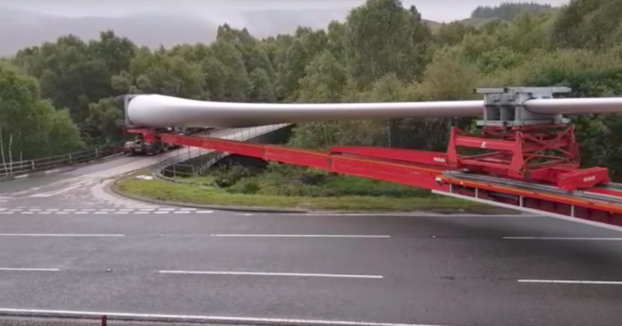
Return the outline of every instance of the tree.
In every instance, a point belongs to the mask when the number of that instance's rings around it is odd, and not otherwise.
[[[365,5],[351,11],[346,23],[347,29],[346,45],[348,73],[356,80],[357,85],[361,88],[371,85],[374,81],[390,73],[394,73],[401,81],[411,81],[417,78],[424,69],[427,49],[431,36],[428,26],[422,21],[421,17],[414,7],[409,10],[404,9],[400,0],[368,0]]]
[[[36,79],[26,75],[17,68],[7,63],[0,63],[0,159],[3,165],[13,161],[31,159],[54,154],[59,154],[78,149],[83,145],[79,137],[78,129],[69,117],[67,110],[55,110],[49,101],[42,100],[40,96],[41,92]]]
[[[206,97],[203,91],[205,82],[200,64],[189,62],[178,56],[174,56],[162,51],[152,51],[146,48],[141,48],[132,60],[130,64],[129,71],[124,71],[110,79],[111,84],[115,85],[120,93],[152,93],[189,98],[202,99]]]
[[[603,49],[607,47],[619,44],[622,27],[622,0],[573,0],[563,9],[553,27],[553,34],[555,42],[558,46],[566,47],[588,49]]]
[[[251,86],[246,67],[241,53],[234,45],[227,41],[223,40],[219,40],[211,45],[210,52],[212,56],[223,64],[224,71],[224,77],[220,82],[224,84],[224,99],[228,101],[244,101],[247,99]]]
[[[265,70],[259,68],[252,71],[249,77],[251,85],[250,93],[249,98],[251,102],[270,103],[276,102],[276,97],[273,84],[268,74]]]
[[[305,76],[299,80],[300,87],[299,96],[299,101],[311,103],[332,102],[338,102],[343,91],[343,88],[346,82],[346,73],[344,68],[337,60],[329,50],[327,50],[319,55],[306,66],[305,71]]]
[[[523,13],[539,13],[550,12],[554,8],[548,4],[543,4],[523,2],[521,3],[505,2],[498,6],[479,6],[472,12],[471,17],[474,18],[481,18],[485,19],[492,18],[499,18],[508,21],[512,21],[519,15]]]

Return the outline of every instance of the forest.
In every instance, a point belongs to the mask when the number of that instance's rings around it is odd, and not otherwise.
[[[477,27],[465,20],[448,23],[432,29],[415,7],[405,8],[400,0],[368,0],[365,4],[352,10],[344,21],[334,21],[320,31],[300,26],[294,34],[257,39],[246,30],[224,25],[219,27],[217,40],[210,44],[183,44],[170,48],[148,49],[110,31],[102,31],[99,40],[85,41],[69,34],[55,41],[20,50],[14,57],[0,60],[0,154],[4,161],[34,158],[69,152],[87,146],[123,140],[123,111],[114,98],[127,93],[155,93],[202,100],[251,102],[315,102],[418,101],[480,99],[472,90],[478,87],[569,85],[577,97],[619,96],[622,92],[622,0],[574,0],[560,8],[523,3],[506,3],[498,7],[478,7],[470,18],[497,18]],[[451,124],[467,128],[474,122],[469,119],[393,119],[386,121],[349,121],[305,123],[296,125],[289,145],[318,149],[339,145],[369,145],[444,151]],[[576,126],[584,165],[609,167],[613,178],[619,180],[622,173],[622,117],[618,115],[570,116]]]

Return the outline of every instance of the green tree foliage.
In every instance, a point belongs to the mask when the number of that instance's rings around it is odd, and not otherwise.
[[[302,26],[289,35],[276,35],[262,40],[255,37],[246,29],[237,29],[225,24],[218,29],[217,40],[210,44],[182,44],[169,49],[152,50],[135,46],[131,41],[104,31],[98,40],[86,42],[69,35],[52,42],[22,50],[11,61],[31,78],[4,64],[0,80],[10,88],[0,89],[0,123],[4,156],[30,156],[61,152],[80,145],[74,122],[78,127],[82,139],[90,144],[120,140],[124,126],[124,112],[115,97],[127,93],[155,93],[215,101],[324,103],[345,102],[456,100],[478,99],[471,89],[479,87],[567,85],[573,88],[573,96],[621,96],[622,90],[622,0],[574,0],[559,8],[531,3],[507,3],[494,7],[477,7],[470,20],[442,24],[433,34],[415,7],[405,8],[400,0],[367,0],[363,5],[353,9],[344,21],[334,21],[321,30]],[[449,127],[455,125],[467,128],[472,125],[471,119],[428,119],[392,119],[388,121],[329,121],[297,124],[290,145],[319,149],[337,145],[373,145],[445,151]],[[570,116],[576,124],[584,165],[603,165],[609,167],[616,178],[622,180],[622,117],[618,115]],[[19,81],[20,87],[14,87],[11,77]]]
[[[416,79],[423,70],[425,62],[427,46],[431,39],[431,33],[426,24],[422,22],[421,17],[413,6],[410,10],[404,9],[400,0],[369,0],[366,4],[352,11],[348,17],[346,24],[346,59],[348,71],[359,87],[363,87],[390,73],[395,74],[400,80],[405,81]]]
[[[482,18],[486,19],[491,18],[498,18],[507,21],[511,21],[521,13],[526,13],[535,14],[547,12],[553,9],[551,5],[525,2],[516,3],[510,2],[505,2],[498,6],[479,6],[471,13],[471,18]]]
[[[118,37],[112,32],[108,31],[101,33],[99,40],[87,43],[72,35],[59,38],[56,43],[46,43],[37,47],[28,48],[18,52],[16,56],[15,63],[31,75],[37,78],[41,85],[42,96],[51,99],[54,106],[68,108],[72,118],[81,128],[88,117],[88,104],[116,94],[110,83],[111,77],[123,70],[127,70],[130,62],[134,58],[135,45],[127,39]]]
[[[68,110],[56,110],[49,101],[41,98],[41,93],[37,80],[25,74],[17,68],[7,63],[0,63],[0,164],[6,164],[12,162],[61,153],[79,149],[84,144],[80,141],[78,129],[69,116]]]
[[[566,6],[559,16],[558,20],[554,23],[553,36],[556,44],[560,46],[595,50],[607,48],[612,46],[619,45],[622,40],[622,4],[622,0],[583,0],[579,1],[572,1]]]

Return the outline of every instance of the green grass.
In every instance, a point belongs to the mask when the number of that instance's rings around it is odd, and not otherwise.
[[[294,176],[275,172],[265,173],[240,179],[232,186],[224,189],[214,185],[221,175],[212,175],[196,178],[183,178],[177,184],[157,179],[149,180],[135,179],[139,175],[152,174],[148,171],[140,171],[116,181],[115,189],[122,193],[167,202],[223,206],[286,208],[313,210],[406,212],[413,211],[507,213],[507,211],[492,208],[479,204],[441,196],[430,195],[420,190],[409,187],[359,178],[347,177],[330,177],[319,185],[294,185],[299,181],[294,181],[288,184],[282,182]],[[357,187],[365,187],[380,194],[384,192],[393,196],[383,195],[372,196],[356,195],[342,195],[350,193],[363,193]],[[341,195],[328,197],[321,195],[327,192]],[[245,188],[253,189],[253,194],[242,193]],[[264,182],[260,187],[244,185]],[[291,191],[297,189],[294,195],[282,195]],[[277,187],[274,183],[280,183],[281,187]],[[369,187],[374,184],[377,188]]]

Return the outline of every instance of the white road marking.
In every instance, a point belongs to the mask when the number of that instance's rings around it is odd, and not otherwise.
[[[330,325],[353,326],[453,326],[451,325],[409,324],[403,323],[391,323],[369,322],[320,320],[300,319],[265,318],[220,316],[198,315],[155,314],[133,313],[85,311],[57,310],[29,309],[0,308],[0,313],[7,314],[18,314],[35,316],[39,315],[63,317],[61,316],[86,317],[100,317],[105,315],[110,319],[159,320],[188,320],[210,322],[233,322],[237,324],[246,323],[261,323],[265,324],[269,323],[291,325]]]
[[[60,215],[66,215],[70,213],[68,212],[62,212],[58,211],[60,212],[55,212],[55,214]]]
[[[167,211],[156,211],[155,214],[168,214],[171,212]],[[145,213],[147,212],[142,212]],[[136,213],[138,213],[137,211]]]
[[[99,215],[105,215],[109,213],[106,211],[100,211],[98,212],[94,212],[94,214]]]
[[[53,173],[55,173],[59,171],[59,169],[55,169],[53,170],[45,171],[46,174]]]
[[[0,234],[0,236],[15,237],[123,237],[126,235],[122,234],[25,234],[27,233],[19,234],[20,233],[10,234],[6,233],[4,234]]]
[[[293,216],[308,216],[331,217],[376,217],[380,216],[391,217],[437,217],[435,216],[444,217],[483,217],[481,216],[496,218],[505,218],[528,217],[534,217],[538,215],[518,214],[494,214],[487,215],[462,213],[444,214],[439,213],[411,212],[413,213],[407,212],[405,213],[399,212],[393,213],[292,213]]]
[[[192,212],[189,211],[175,211],[174,214],[188,214]]]
[[[517,237],[507,236],[502,239],[509,240],[558,240],[581,241],[622,241],[622,238],[615,238],[583,237]]]
[[[198,209],[194,208],[181,208],[182,211],[195,211]]]
[[[38,214],[43,214],[48,215],[52,213],[53,212],[44,211],[46,212],[38,212]]]
[[[61,271],[58,269],[40,268],[0,268],[0,271],[35,271],[50,272],[54,272]]]
[[[89,212],[85,212],[79,211],[81,212],[75,212],[76,215],[82,215],[89,214]]]
[[[29,176],[30,175],[27,174],[23,175],[19,175],[14,177],[14,179],[18,179],[25,178]]]
[[[77,211],[77,209],[63,209],[64,212],[73,212]]]
[[[175,274],[198,275],[230,275],[253,276],[282,276],[305,277],[314,277],[337,278],[356,278],[377,279],[381,279],[384,277],[381,275],[368,275],[346,274],[324,274],[302,273],[285,273],[263,272],[249,272],[227,271],[168,271],[164,270],[157,273],[164,274]]]
[[[289,237],[312,238],[390,238],[390,235],[325,235],[303,234],[292,234],[288,235],[284,234],[210,234],[211,237]]]
[[[125,215],[130,213],[126,211],[119,211],[114,213],[116,215]]]
[[[546,283],[569,284],[584,284],[605,285],[622,285],[622,281],[592,281],[570,280],[538,280],[526,279],[522,279],[517,281],[520,283]]]
[[[209,214],[214,213],[214,211],[196,211],[197,214]]]
[[[57,191],[47,192],[36,194],[30,196],[28,197],[40,198],[56,196],[69,191],[82,187],[82,186],[83,185],[79,184],[77,185],[73,185]]]
[[[41,209],[29,209],[29,210],[35,212],[39,212],[43,210]]]
[[[21,214],[34,214],[34,212],[28,211],[24,211],[24,212],[19,213]]]
[[[133,212],[133,214],[148,214],[151,212],[136,211],[137,212]]]
[[[160,208],[157,210],[164,211],[172,211],[176,209],[177,208]]]

